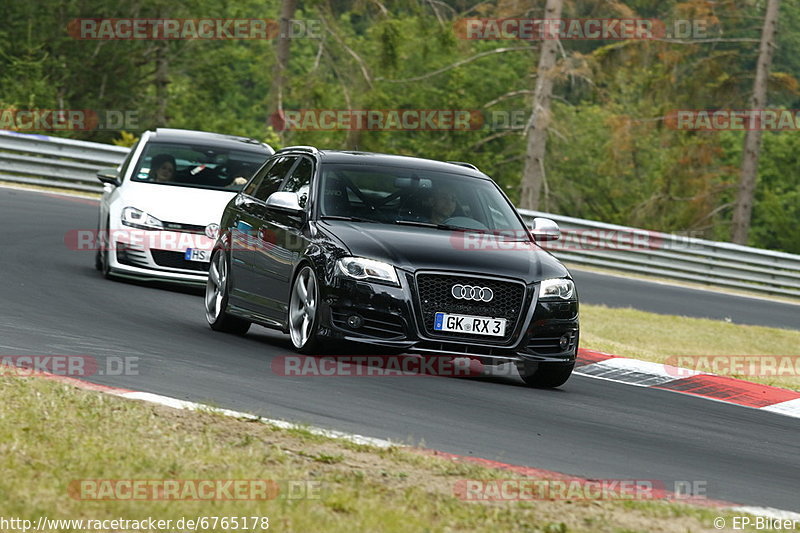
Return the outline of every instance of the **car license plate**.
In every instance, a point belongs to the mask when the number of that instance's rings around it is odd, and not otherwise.
[[[211,251],[207,250],[192,248],[188,248],[185,253],[185,260],[189,261],[200,262],[210,262]]]
[[[486,317],[440,313],[435,314],[434,330],[438,331],[497,336],[501,337],[505,335],[506,319],[502,319]]]

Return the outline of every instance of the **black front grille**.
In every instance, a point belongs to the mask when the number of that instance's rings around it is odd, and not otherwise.
[[[403,319],[399,316],[375,311],[370,311],[358,310],[357,312],[339,308],[332,308],[331,313],[333,324],[342,329],[347,330],[356,334],[386,339],[405,337],[405,328]],[[347,323],[347,318],[354,314],[360,315],[364,321],[362,326],[356,329],[351,328]]]
[[[211,263],[205,262],[186,261],[184,252],[179,252],[163,250],[150,249],[154,262],[161,267],[173,268],[187,270],[207,272]]]
[[[511,338],[521,315],[521,311],[525,298],[525,287],[522,283],[464,276],[433,274],[419,274],[416,278],[417,290],[424,331],[429,335],[444,338],[477,339],[505,343]],[[507,319],[505,337],[496,337],[484,335],[472,335],[461,333],[434,331],[435,315],[438,312]],[[491,288],[494,297],[488,302],[479,302],[457,299],[452,296],[452,287],[457,284]]]

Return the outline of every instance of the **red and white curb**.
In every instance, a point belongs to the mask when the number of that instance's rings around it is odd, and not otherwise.
[[[800,418],[800,392],[673,366],[617,356],[601,352],[580,349],[574,374],[637,386],[661,389],[747,407],[755,408],[791,417]]]

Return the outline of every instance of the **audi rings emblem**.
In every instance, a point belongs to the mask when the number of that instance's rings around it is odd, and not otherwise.
[[[493,291],[489,288],[457,284],[452,287],[451,293],[453,297],[457,299],[490,302],[493,298]]]

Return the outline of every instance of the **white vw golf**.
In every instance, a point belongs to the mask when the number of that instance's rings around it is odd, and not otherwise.
[[[155,131],[145,132],[119,167],[98,172],[97,177],[104,185],[98,220],[96,267],[107,277],[119,276],[140,279],[161,279],[189,283],[206,283],[211,250],[216,239],[222,212],[227,204],[274,151],[270,146],[252,139],[206,132],[160,128]]]

